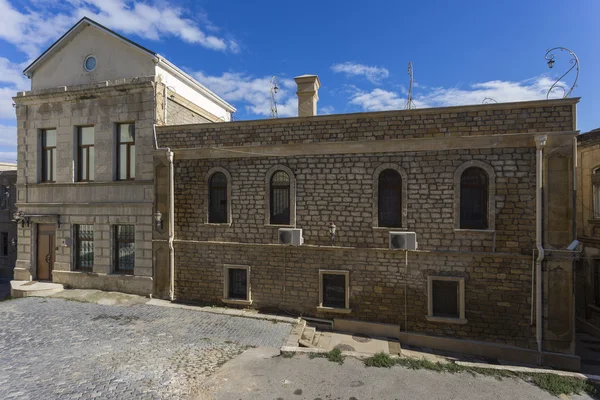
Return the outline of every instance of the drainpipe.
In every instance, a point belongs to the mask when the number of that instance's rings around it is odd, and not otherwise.
[[[573,171],[573,183],[572,198],[573,210],[572,227],[573,233],[572,232],[573,240],[577,240],[577,179],[577,169],[578,165],[577,144],[577,137],[573,137],[573,163],[572,167]]]
[[[169,203],[168,216],[169,216],[168,231],[169,267],[170,282],[169,287],[169,298],[172,302],[175,298],[174,293],[174,244],[173,246],[174,238],[174,163],[173,165],[174,154],[168,147],[162,148],[158,148],[156,129],[156,124],[153,125],[155,148],[157,150],[161,150],[165,151],[168,162],[169,174]]]
[[[536,337],[539,356],[539,364],[542,364],[543,321],[542,298],[542,264],[545,255],[543,245],[543,238],[542,234],[543,222],[542,206],[543,186],[543,148],[546,144],[547,139],[547,135],[543,135],[535,137],[536,145],[536,232],[536,244],[538,255],[536,262]]]
[[[167,105],[168,99],[167,97],[168,93],[168,89],[166,84],[166,82],[164,86],[163,105],[163,124],[166,125],[167,125],[167,109],[168,103]]]

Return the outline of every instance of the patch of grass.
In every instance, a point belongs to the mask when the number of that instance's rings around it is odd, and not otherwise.
[[[366,367],[380,367],[389,368],[396,365],[415,370],[425,369],[440,372],[455,373],[466,372],[472,374],[473,376],[478,375],[493,377],[500,380],[503,378],[518,378],[533,384],[555,396],[586,393],[594,398],[600,398],[600,384],[574,377],[559,376],[554,374],[532,373],[515,372],[490,368],[470,367],[460,365],[453,362],[446,363],[434,362],[424,358],[420,359],[412,358],[392,358],[389,354],[383,353],[378,353],[373,356],[363,360]]]
[[[284,358],[292,358],[294,357],[296,353],[292,351],[290,352],[281,352],[281,354],[283,357]]]
[[[342,355],[342,351],[339,349],[334,349],[330,351],[325,353],[310,353],[309,356],[310,359],[319,358],[327,358],[329,361],[338,363],[338,364],[342,365],[344,361],[345,356]]]

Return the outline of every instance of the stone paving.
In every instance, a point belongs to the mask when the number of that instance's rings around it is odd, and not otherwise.
[[[228,360],[236,356],[251,346],[279,347],[284,344],[291,331],[291,324],[213,314],[203,312],[143,305],[134,305],[129,307],[109,306],[47,298],[27,298],[0,302],[0,399],[8,400],[13,399],[177,399],[197,396],[201,391],[201,382]]]

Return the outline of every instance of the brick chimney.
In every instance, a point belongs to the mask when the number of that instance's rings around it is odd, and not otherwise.
[[[298,88],[297,92],[298,100],[298,116],[300,117],[313,116],[317,114],[318,90],[320,87],[320,82],[317,75],[302,75],[294,78]]]

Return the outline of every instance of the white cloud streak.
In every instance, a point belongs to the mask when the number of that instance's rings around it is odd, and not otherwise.
[[[221,97],[230,102],[242,103],[248,113],[260,116],[270,116],[270,82],[272,76],[256,77],[242,73],[232,72],[226,72],[219,76],[213,76],[207,75],[202,72],[191,73],[197,80],[201,82]],[[291,79],[279,79],[279,89],[276,96],[278,115],[281,117],[297,116],[297,99],[295,95],[296,83]]]
[[[141,1],[121,0],[69,0],[61,5],[62,12],[57,14],[52,13],[49,6],[39,1],[35,8],[21,12],[7,0],[0,0],[0,13],[3,17],[3,27],[0,31],[0,38],[12,43],[32,60],[40,53],[43,47],[55,40],[81,18],[86,16],[120,33],[132,35],[152,40],[159,40],[165,37],[176,37],[187,43],[197,44],[209,49],[220,51],[239,52],[241,46],[234,40],[206,33],[196,21],[185,17],[184,9],[176,7],[163,2],[153,4]]]
[[[336,73],[344,73],[347,77],[354,76],[363,76],[371,82],[376,84],[380,82],[381,80],[389,77],[389,71],[385,68],[381,67],[369,66],[357,63],[346,62],[344,63],[336,64],[331,66],[332,71]]]
[[[491,98],[499,102],[510,102],[545,99],[547,91],[554,81],[544,75],[527,80],[518,82],[497,80],[473,84],[465,89],[454,87],[449,88],[443,87],[432,88],[420,85],[417,93],[413,94],[413,100],[417,108],[421,108],[481,104],[485,98]],[[377,88],[370,91],[365,91],[355,88],[348,103],[358,106],[365,111],[373,111],[403,109],[407,101],[405,93],[401,93]],[[550,98],[561,97],[563,91],[557,89]]]

